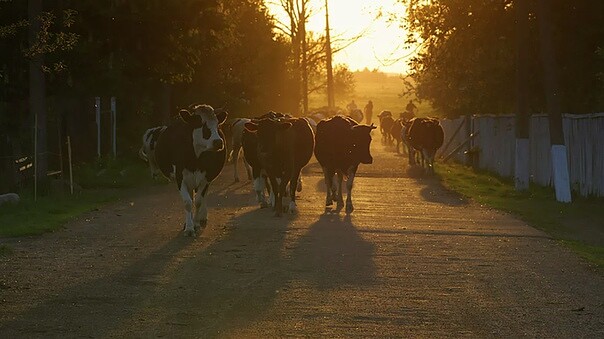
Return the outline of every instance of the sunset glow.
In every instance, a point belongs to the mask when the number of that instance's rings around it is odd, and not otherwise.
[[[374,69],[390,73],[406,73],[408,69],[407,62],[413,52],[412,46],[404,46],[405,32],[400,26],[400,18],[405,14],[405,7],[396,0],[369,1],[363,0],[329,0],[329,8],[331,35],[334,48],[345,45],[347,40],[364,33],[362,37],[352,44],[334,55],[334,64],[347,64],[351,70]],[[311,16],[308,23],[308,30],[322,35],[325,29],[325,15],[324,0],[311,0]],[[268,0],[267,5],[272,14],[281,19],[285,15],[277,0]],[[390,13],[398,13],[399,20],[390,20]]]

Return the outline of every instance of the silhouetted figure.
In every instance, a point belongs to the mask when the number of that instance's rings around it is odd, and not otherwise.
[[[364,108],[364,112],[366,119],[366,124],[369,125],[371,124],[373,109],[373,103],[370,99],[367,104],[366,104]]]
[[[358,108],[357,107],[357,106],[354,100],[353,100],[345,107],[348,109],[349,113]]]

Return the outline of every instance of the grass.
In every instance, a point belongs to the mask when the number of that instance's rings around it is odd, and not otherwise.
[[[369,100],[373,101],[374,107],[373,111],[374,113],[373,120],[377,125],[377,114],[383,110],[391,110],[396,118],[400,112],[404,112],[409,99],[413,99],[417,109],[416,116],[438,116],[439,114],[432,108],[428,102],[424,102],[418,103],[415,97],[403,97],[399,96],[404,92],[404,83],[399,75],[365,75],[361,72],[355,72],[355,91],[351,96],[346,98],[336,97],[336,106],[344,108],[353,98],[358,106],[361,110]],[[327,101],[325,93],[314,93],[309,98],[309,105],[311,108],[325,106]]]
[[[532,226],[544,231],[601,269],[604,269],[604,247],[598,237],[604,230],[604,212],[602,199],[595,198],[589,199],[574,197],[571,204],[557,202],[552,188],[533,186],[527,191],[523,192],[516,191],[512,180],[498,177],[485,172],[476,172],[466,167],[455,164],[440,164],[437,168],[437,173],[445,186],[466,196],[481,204],[506,212],[514,214]]]
[[[35,202],[30,188],[21,193],[21,202],[16,205],[8,205],[0,206],[0,237],[13,237],[37,235],[59,229],[68,221],[79,215],[119,198],[121,189],[143,187],[158,184],[151,177],[145,164],[131,159],[126,159],[112,160],[100,160],[93,163],[80,165],[74,168],[74,180],[80,187],[73,196],[67,193],[52,192],[45,196],[39,196]]]

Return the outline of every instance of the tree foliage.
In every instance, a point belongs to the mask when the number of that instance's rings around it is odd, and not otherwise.
[[[404,24],[409,30],[408,42],[420,44],[418,56],[411,60],[412,74],[416,81],[413,90],[420,99],[427,99],[445,115],[454,116],[465,114],[500,114],[513,112],[515,96],[516,49],[515,0],[450,0],[446,1],[400,0],[408,6]],[[548,2],[554,14],[556,56],[560,71],[561,93],[563,112],[576,113],[592,112],[604,108],[603,84],[600,76],[604,68],[604,62],[597,52],[604,44],[604,27],[593,24],[604,20],[604,1],[575,1],[553,0]],[[539,49],[536,2],[528,0],[530,9],[528,31],[520,33],[529,36],[531,43],[529,53],[530,106],[534,112],[543,112],[544,105],[541,77],[542,71]]]
[[[140,131],[155,124],[168,122],[163,107],[172,112],[193,102],[203,102],[228,108],[233,116],[254,114],[270,110],[289,110],[295,106],[291,86],[289,56],[290,42],[273,33],[273,23],[262,0],[190,0],[168,1],[133,0],[100,0],[96,1],[62,0],[43,1],[42,30],[35,44],[28,44],[27,34],[28,22],[27,2],[14,0],[0,2],[0,127],[0,135],[15,129],[2,121],[30,130],[32,122],[28,120],[28,59],[35,54],[43,54],[49,102],[49,119],[65,117],[68,130],[80,145],[94,145],[94,118],[93,97],[117,96],[118,106],[118,132],[133,144],[139,140]]]

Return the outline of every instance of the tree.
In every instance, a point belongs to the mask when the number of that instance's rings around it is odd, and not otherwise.
[[[417,83],[416,92],[419,98],[431,100],[433,106],[449,117],[472,113],[482,113],[499,114],[512,112],[515,105],[514,76],[517,65],[515,55],[515,2],[511,0],[488,2],[476,0],[431,1],[413,0],[402,0],[408,7],[404,24],[410,31],[407,42],[420,44],[418,56],[411,60],[412,74]],[[551,2],[556,52],[561,66],[564,70],[561,74],[561,101],[562,111],[580,113],[602,110],[604,104],[601,93],[604,89],[597,76],[604,68],[597,55],[598,41],[604,41],[604,28],[591,23],[604,20],[604,3],[595,1],[573,2],[554,0]],[[529,47],[527,59],[528,105],[533,111],[542,112],[546,104],[541,91],[542,87],[536,2],[530,2],[528,28],[526,32]]]

